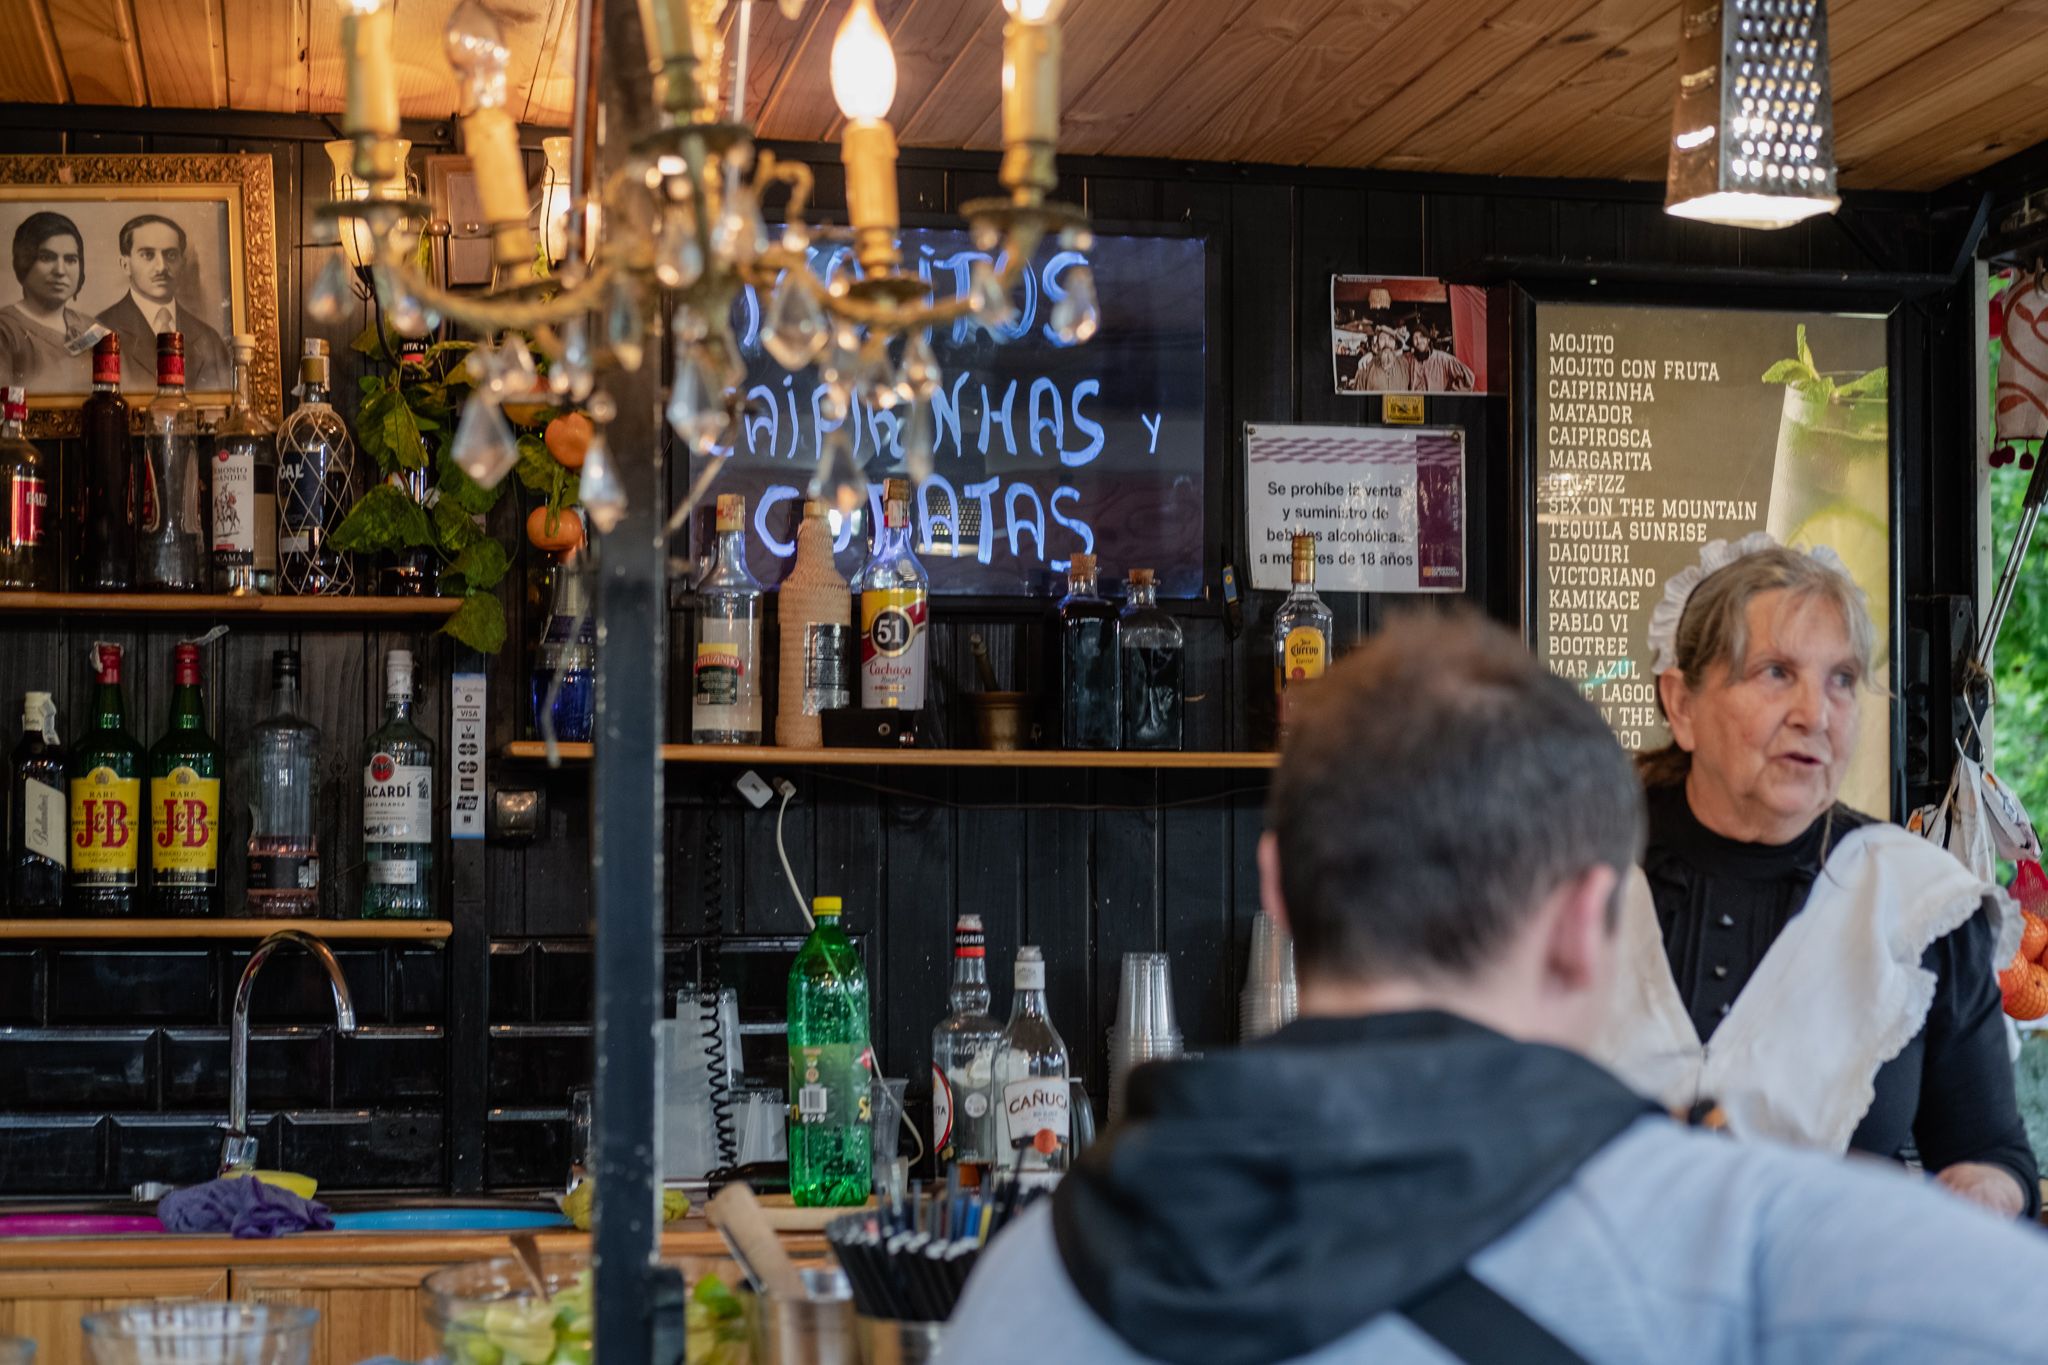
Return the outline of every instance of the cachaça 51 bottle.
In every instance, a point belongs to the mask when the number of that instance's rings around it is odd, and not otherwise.
[[[220,915],[223,904],[219,875],[221,747],[208,732],[200,678],[200,646],[181,642],[174,650],[174,685],[167,728],[148,753],[151,881],[150,902],[155,914],[165,917]]]
[[[763,588],[746,565],[745,498],[737,494],[721,494],[716,501],[717,546],[712,566],[698,585],[698,633],[693,664],[692,741],[701,744],[758,744],[762,736],[761,636]]]
[[[11,756],[11,770],[8,853],[8,904],[11,913],[21,917],[54,916],[63,914],[68,835],[66,808],[67,758],[56,734],[55,709],[50,693],[31,690],[24,697],[22,735]]]
[[[413,662],[409,650],[391,650],[386,659],[386,723],[367,740],[364,772],[363,825],[366,872],[360,911],[362,918],[433,918],[432,778],[435,746],[413,723]]]
[[[96,644],[96,684],[92,715],[73,752],[69,766],[70,866],[67,906],[72,916],[127,916],[136,913],[139,897],[140,846],[148,828],[140,807],[144,752],[127,730],[121,681],[122,649],[115,644]]]
[[[51,506],[57,484],[54,461],[24,435],[23,426],[27,416],[26,390],[19,386],[6,388],[0,408],[0,490],[7,500],[0,510],[0,588],[19,590],[54,590],[57,585],[57,524]]]
[[[873,1161],[870,1096],[868,990],[860,953],[840,927],[842,904],[838,897],[820,897],[813,900],[815,926],[798,953],[788,978],[787,1017],[789,1076],[788,1158],[791,1194],[799,1207],[856,1206],[865,1203],[871,1192]]]
[[[1279,722],[1283,728],[1286,724],[1288,694],[1293,688],[1321,677],[1330,663],[1334,616],[1315,590],[1316,548],[1313,534],[1296,534],[1292,541],[1292,589],[1276,613],[1273,637]]]
[[[320,730],[301,712],[299,653],[281,649],[273,654],[273,698],[270,713],[251,733],[247,752],[248,768],[245,790],[249,793],[251,822],[247,850],[247,899],[252,916],[317,916],[320,909],[320,870],[314,813],[317,801]]]
[[[856,576],[852,591],[858,593],[861,625],[859,704],[864,708],[919,710],[925,705],[927,675],[929,579],[913,552],[909,510],[910,486],[907,480],[892,478],[885,482],[883,523],[875,535],[869,557]]]
[[[134,583],[136,514],[135,493],[136,462],[131,448],[129,406],[120,393],[122,362],[119,333],[110,333],[99,340],[92,353],[92,390],[80,409],[83,489],[79,501],[74,586],[79,591],[127,591]]]

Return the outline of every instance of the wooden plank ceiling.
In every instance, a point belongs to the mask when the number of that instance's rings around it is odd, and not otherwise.
[[[1674,80],[1677,0],[1068,0],[1064,13],[1063,152],[1495,174],[1660,178]],[[1838,151],[1849,186],[1934,189],[2048,136],[2048,0],[1831,0]],[[334,0],[0,0],[0,100],[334,113],[344,91]],[[906,146],[996,147],[1002,15],[998,0],[875,0],[898,53],[899,87],[892,117]],[[792,22],[769,0],[756,0],[747,108],[765,136],[797,140],[834,138],[840,121],[826,79],[831,42],[849,0],[815,0]],[[513,42],[513,110],[531,124],[562,124],[571,102],[572,0],[492,0]],[[451,114],[455,88],[441,55],[439,31],[457,0],[396,0],[401,104],[411,117]]]

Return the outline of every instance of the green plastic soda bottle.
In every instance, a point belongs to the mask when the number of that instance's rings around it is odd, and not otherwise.
[[[868,991],[860,954],[840,927],[841,903],[839,897],[819,897],[813,900],[814,929],[795,958],[789,977],[787,1001],[789,1073],[788,1151],[792,1197],[797,1207],[859,1206],[869,1199],[872,1176]]]

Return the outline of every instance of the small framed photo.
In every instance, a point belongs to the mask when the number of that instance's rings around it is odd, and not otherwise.
[[[251,384],[253,405],[276,418],[281,411],[275,210],[271,159],[258,154],[0,156],[0,241],[10,245],[13,280],[0,279],[0,371],[28,389],[32,436],[76,435],[79,408],[92,386],[92,347],[110,331],[121,339],[123,393],[148,395],[156,390],[156,333],[176,329],[184,338],[188,391],[196,407],[225,407],[234,388],[232,337],[245,332],[257,338]]]
[[[448,223],[450,230],[446,245],[445,282],[448,288],[482,288],[492,283],[494,258],[492,237],[482,221],[482,209],[475,176],[469,157],[456,155],[436,155],[425,158],[429,199],[436,217]]]

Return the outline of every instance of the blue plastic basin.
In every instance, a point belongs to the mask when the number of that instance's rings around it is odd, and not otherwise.
[[[428,1208],[336,1213],[332,1217],[337,1231],[500,1231],[567,1227],[570,1221],[558,1213],[506,1209]]]

